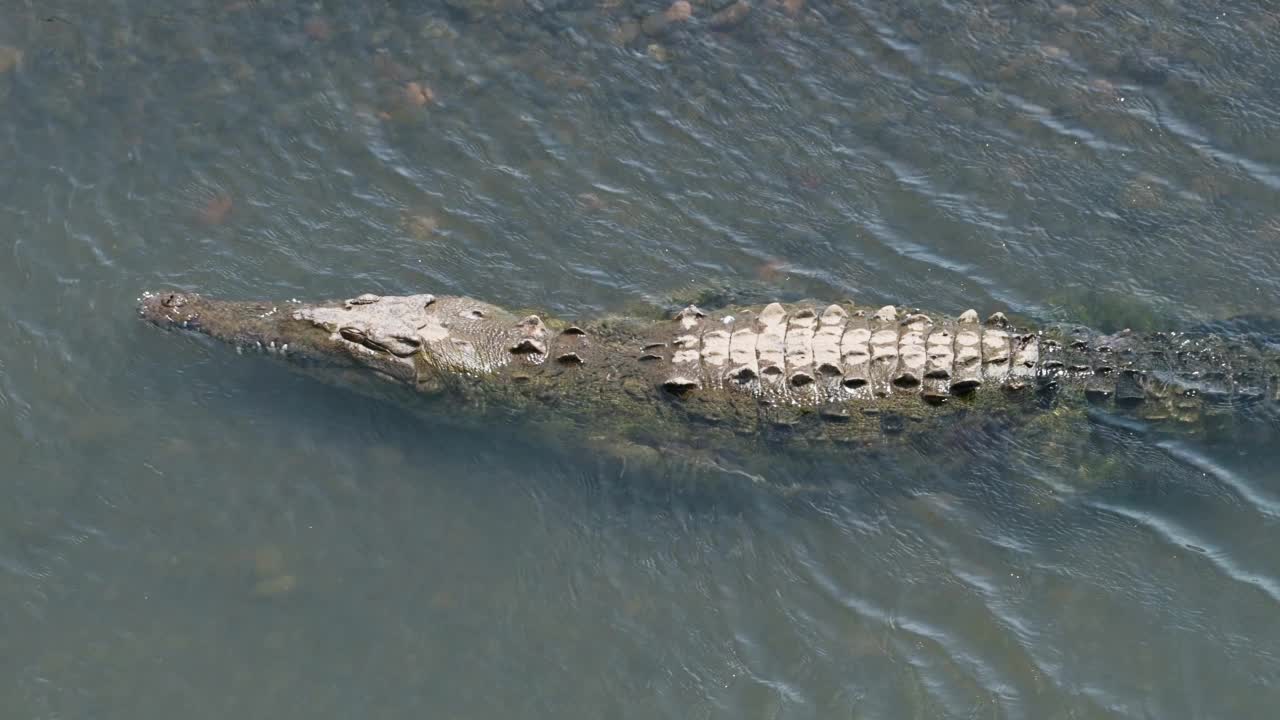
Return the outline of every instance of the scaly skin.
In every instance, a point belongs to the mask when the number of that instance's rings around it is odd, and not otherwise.
[[[850,305],[773,304],[760,308],[728,308],[707,314],[691,306],[669,321],[614,318],[577,324],[516,314],[471,298],[422,295],[391,297],[367,296],[318,304],[220,301],[189,294],[168,292],[144,295],[139,314],[158,326],[192,329],[240,348],[262,349],[372,393],[397,385],[415,389],[435,415],[452,423],[481,429],[511,418],[560,438],[613,447],[677,448],[711,457],[745,457],[760,445],[841,452],[852,446],[945,438],[960,441],[994,423],[1059,433],[1094,407],[1164,429],[1190,433],[1229,426],[1259,407],[1270,414],[1276,403],[1280,353],[1239,340],[1204,335],[1166,334],[1095,336],[1079,328],[1014,329],[999,312],[982,322],[972,310],[953,320]]]

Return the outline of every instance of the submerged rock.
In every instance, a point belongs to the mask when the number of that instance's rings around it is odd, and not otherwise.
[[[490,16],[506,14],[526,9],[531,4],[523,0],[444,0],[445,4],[452,9],[461,13],[469,20],[475,21]]]
[[[10,46],[0,46],[0,74],[5,73],[16,68],[21,65],[25,54],[22,49]]]
[[[622,22],[616,30],[612,34],[612,39],[616,45],[628,45],[634,41],[641,34],[641,24],[633,20],[627,20]]]
[[[218,193],[207,200],[197,213],[199,220],[206,225],[220,225],[224,223],[232,211],[234,204],[232,197],[225,193]]]
[[[273,599],[284,597],[294,592],[297,588],[298,583],[296,577],[292,575],[281,575],[259,580],[252,589],[253,597]]]
[[[298,577],[288,571],[283,550],[276,544],[266,544],[255,549],[253,553],[253,575],[255,579],[250,594],[256,598],[281,598],[294,592],[298,586]]]
[[[415,81],[408,82],[404,89],[404,96],[407,103],[412,106],[419,107],[425,106],[434,100],[434,93],[430,88]]]
[[[439,226],[439,220],[435,215],[421,212],[405,212],[401,218],[401,228],[415,239],[426,240],[432,237],[436,232]]]
[[[686,0],[676,0],[667,9],[650,14],[641,22],[641,28],[647,35],[654,36],[665,33],[675,25],[683,23],[691,19],[693,15],[692,5]]]
[[[317,41],[327,41],[332,37],[333,31],[332,26],[327,19],[319,16],[314,16],[307,19],[303,24],[303,30],[305,35],[312,40]]]
[[[707,23],[714,29],[721,30],[728,29],[742,22],[752,10],[752,4],[746,0],[737,0],[737,1],[712,15]]]
[[[652,43],[647,46],[646,51],[647,55],[654,60],[661,63],[665,63],[669,58],[669,54],[665,47],[657,43]]]
[[[792,18],[798,17],[803,10],[805,5],[805,0],[782,0],[781,4],[785,13]]]

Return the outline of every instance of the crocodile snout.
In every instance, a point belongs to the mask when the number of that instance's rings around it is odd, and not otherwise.
[[[163,307],[172,308],[179,308],[188,303],[187,295],[181,293],[171,292],[160,295],[160,303]]]
[[[138,311],[140,316],[157,325],[164,326],[185,325],[196,319],[193,306],[197,296],[174,291],[165,291],[161,292],[147,292],[140,298]]]

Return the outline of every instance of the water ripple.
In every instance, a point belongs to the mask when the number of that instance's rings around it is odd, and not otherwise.
[[[1262,592],[1275,603],[1280,604],[1280,580],[1263,575],[1250,572],[1239,567],[1227,552],[1217,547],[1206,538],[1199,537],[1185,528],[1169,520],[1150,513],[1109,503],[1093,501],[1092,506],[1132,520],[1153,531],[1164,541],[1193,551],[1197,557],[1203,557],[1220,573],[1237,582],[1251,586]]]
[[[1162,441],[1157,445],[1175,458],[1229,488],[1246,501],[1258,512],[1272,518],[1280,518],[1280,498],[1272,497],[1245,478],[1203,452],[1186,444],[1172,441]]]

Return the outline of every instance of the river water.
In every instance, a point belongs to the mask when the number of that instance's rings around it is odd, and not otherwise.
[[[645,0],[243,1],[0,0],[0,705],[6,718],[1018,718],[1269,718],[1280,699],[1280,486],[1274,433],[1245,433],[1228,443],[1167,439],[1101,422],[1078,426],[1056,442],[976,439],[947,464],[894,452],[854,456],[840,467],[784,467],[767,485],[694,483],[680,468],[638,468],[522,442],[518,426],[480,437],[294,375],[281,366],[158,332],[134,317],[141,291],[169,286],[228,297],[317,298],[375,293],[455,293],[577,316],[662,305],[690,287],[731,286],[754,294],[907,303],[944,312],[1006,310],[1039,320],[1178,330],[1238,317],[1231,328],[1275,335],[1280,258],[1280,13],[1263,3],[757,1],[745,16],[719,2],[693,0],[691,20],[644,21],[669,5]],[[774,493],[772,482],[820,476],[826,493]]]

